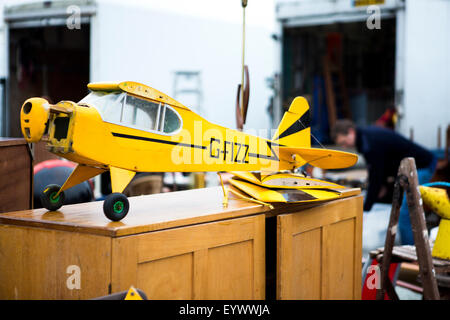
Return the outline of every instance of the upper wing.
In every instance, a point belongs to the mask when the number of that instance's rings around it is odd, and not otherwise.
[[[337,169],[351,167],[357,162],[358,156],[352,153],[328,149],[316,148],[285,147],[279,146],[279,157],[281,159],[295,163],[295,166],[298,167],[308,163],[314,166],[324,169]]]

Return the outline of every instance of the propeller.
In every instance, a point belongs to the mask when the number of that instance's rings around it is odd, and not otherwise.
[[[243,127],[246,121],[247,112],[248,108],[249,96],[250,85],[249,80],[249,74],[248,67],[245,63],[245,9],[247,5],[247,0],[242,0],[243,16],[242,44],[242,79],[241,84],[238,85],[236,104],[236,125],[239,130],[243,130]]]
[[[250,88],[250,84],[248,66],[244,65],[244,89],[241,88],[241,84],[238,84],[237,96],[236,101],[236,125],[239,130],[243,130],[243,126],[246,121],[247,112],[248,108]],[[243,99],[241,99],[241,92],[243,92]]]

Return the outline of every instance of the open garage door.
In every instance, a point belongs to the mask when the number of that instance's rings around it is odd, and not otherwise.
[[[352,118],[359,126],[373,123],[388,109],[394,107],[395,103],[396,18],[386,18],[382,20],[382,28],[378,30],[369,30],[364,22],[354,22],[338,23],[314,26],[292,27],[283,29],[283,82],[283,105],[286,106],[296,96],[301,95],[306,97],[310,102],[312,113],[312,127],[313,133],[321,142],[330,143],[328,134],[330,124],[341,118]]]
[[[7,24],[8,54],[8,74],[6,90],[5,134],[12,137],[21,137],[20,122],[20,109],[24,101],[30,97],[39,96],[48,99],[52,104],[62,100],[69,100],[78,101],[87,93],[86,85],[89,81],[90,47],[90,15],[94,12],[89,1],[63,1],[59,2],[51,2],[33,3],[8,7],[5,11],[5,20]]]

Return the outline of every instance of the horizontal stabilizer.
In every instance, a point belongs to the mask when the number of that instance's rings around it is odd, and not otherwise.
[[[307,164],[324,169],[338,169],[350,167],[356,164],[358,157],[356,154],[340,151],[328,149],[316,148],[285,147],[278,147],[279,151],[279,158],[288,161],[295,162],[295,167],[299,167]]]

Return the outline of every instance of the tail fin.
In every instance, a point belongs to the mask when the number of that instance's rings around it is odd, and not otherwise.
[[[284,115],[279,125],[279,126],[272,139],[275,142],[281,145],[293,147],[300,147],[307,148],[311,147],[310,124],[310,115],[308,101],[302,97],[296,97],[291,104],[289,110]]]

